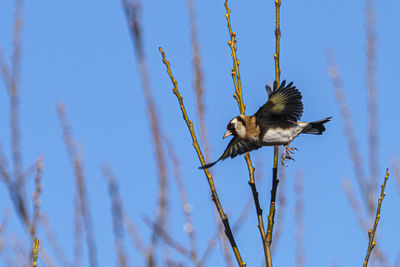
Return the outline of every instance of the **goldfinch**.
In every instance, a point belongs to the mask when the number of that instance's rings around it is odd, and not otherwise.
[[[275,80],[272,91],[268,85],[266,88],[269,98],[267,102],[252,116],[240,115],[234,118],[228,123],[226,132],[223,137],[224,138],[232,135],[233,137],[225,150],[218,160],[200,167],[200,169],[210,168],[218,162],[229,157],[233,158],[249,151],[258,149],[263,146],[269,146],[284,145],[284,150],[281,158],[281,162],[285,167],[285,160],[293,160],[291,154],[298,149],[289,147],[290,142],[299,135],[303,133],[321,135],[325,130],[324,123],[330,121],[331,117],[312,122],[302,122],[298,121],[301,117],[303,112],[302,95],[295,87],[292,82],[286,85],[286,81],[283,81],[279,87]]]

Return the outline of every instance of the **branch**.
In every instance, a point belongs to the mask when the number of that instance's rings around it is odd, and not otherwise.
[[[367,104],[368,112],[368,128],[369,158],[370,178],[368,184],[368,200],[367,205],[370,217],[372,217],[374,208],[374,198],[378,182],[378,178],[379,162],[378,158],[379,152],[378,131],[379,127],[378,122],[378,105],[377,101],[378,97],[378,92],[376,84],[376,55],[377,51],[376,46],[376,25],[374,0],[365,0],[366,30],[366,37],[367,41],[366,48],[367,52],[366,69]]]
[[[176,79],[173,76],[171,69],[170,62],[167,61],[165,54],[160,46],[159,50],[162,56],[162,60],[165,65],[167,69],[167,72],[174,86],[173,91],[178,100],[182,113],[184,119],[190,132],[193,143],[193,146],[197,153],[199,159],[202,165],[205,165],[204,157],[202,153],[195,134],[193,127],[193,122],[189,120],[189,118],[186,112],[182,96],[179,92]],[[224,225],[225,229],[225,233],[230,242],[231,245],[237,260],[240,266],[246,266],[241,257],[232,233],[229,223],[227,214],[225,214],[219,200],[214,184],[213,178],[208,169],[204,169],[204,173],[207,179],[212,195],[212,199],[214,202],[218,211],[220,217]]]
[[[39,241],[36,237],[34,241],[34,246],[32,251],[33,255],[33,267],[37,267],[37,261],[38,255],[37,257],[39,245]]]
[[[275,210],[276,196],[277,188],[279,181],[277,177],[278,165],[279,146],[275,146],[274,149],[273,175],[272,180],[272,186],[271,193],[270,206],[268,218],[268,225],[266,237],[267,249],[267,260],[266,262],[268,267],[272,266],[271,252],[272,236],[274,224]],[[281,0],[275,0],[276,14],[276,23],[275,36],[276,42],[274,58],[275,62],[275,79],[278,84],[280,83],[280,78],[281,70],[279,65],[280,51],[280,39],[281,35],[280,26],[280,10]]]
[[[384,197],[385,197],[385,192],[384,192],[389,175],[389,171],[390,170],[386,169],[386,173],[383,184],[381,186],[381,192],[380,196],[378,200],[378,204],[373,228],[368,231],[369,242],[368,246],[367,251],[363,265],[363,267],[367,267],[371,252],[375,246],[375,242],[374,240],[377,228],[378,223],[380,219],[380,215],[382,202]]]
[[[231,11],[227,4],[227,0],[225,2],[227,24],[230,36],[228,43],[231,49],[231,54],[233,61],[232,76],[235,88],[235,94],[233,95],[236,100],[238,104],[239,110],[241,114],[245,114],[245,104],[243,104],[243,100],[241,86],[241,82],[239,70],[239,61],[236,54],[237,48],[237,44],[236,33],[232,31],[230,19],[230,13]],[[259,200],[254,177],[254,173],[255,169],[252,164],[250,155],[247,151],[244,158],[245,158],[249,173],[249,179],[248,183],[251,188],[257,215],[258,222],[258,226],[264,249],[265,257],[267,261],[268,250],[266,241],[266,237],[262,214],[262,210],[260,206]]]
[[[40,214],[40,199],[39,199],[42,189],[41,179],[42,175],[43,163],[43,158],[44,157],[40,156],[37,162],[37,168],[35,177],[34,182],[35,186],[35,190],[33,194],[33,201],[34,205],[33,210],[33,217],[30,228],[30,233],[32,240],[36,237],[36,233],[37,231],[36,227]]]
[[[114,239],[115,250],[117,254],[118,265],[121,267],[125,267],[128,265],[128,261],[126,251],[124,245],[124,232],[123,225],[124,217],[122,204],[122,200],[120,195],[119,188],[117,181],[110,167],[104,164],[101,169],[103,176],[106,180],[108,185],[108,190],[111,201],[112,225],[113,225]]]

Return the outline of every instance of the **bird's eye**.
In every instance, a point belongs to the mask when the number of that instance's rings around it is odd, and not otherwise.
[[[227,127],[227,129],[233,132],[235,129],[234,124],[230,123],[229,123]]]

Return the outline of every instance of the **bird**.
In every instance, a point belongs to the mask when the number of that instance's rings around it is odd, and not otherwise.
[[[299,121],[303,112],[302,96],[300,92],[293,84],[293,82],[287,83],[284,79],[279,87],[276,80],[273,84],[273,89],[267,85],[266,89],[268,96],[267,102],[262,106],[258,110],[255,114],[248,116],[242,114],[235,117],[228,123],[226,132],[223,137],[233,136],[224,152],[217,160],[199,167],[199,169],[206,169],[215,165],[216,163],[229,157],[232,158],[250,151],[259,149],[263,146],[274,146],[283,145],[284,149],[282,154],[281,161],[282,165],[286,166],[285,161],[294,160],[291,154],[298,149],[289,147],[289,145],[295,138],[301,134],[310,134],[321,135],[325,130],[324,124],[330,121],[332,117],[328,117],[317,121],[309,122],[303,122]]]

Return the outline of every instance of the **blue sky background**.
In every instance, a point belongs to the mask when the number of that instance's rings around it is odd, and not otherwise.
[[[100,167],[103,162],[109,163],[118,179],[125,209],[138,226],[143,239],[149,241],[151,232],[142,217],[154,215],[157,196],[157,174],[146,110],[132,43],[120,1],[44,1],[37,2],[26,1],[24,15],[20,119],[23,162],[26,168],[42,154],[44,158],[42,209],[47,213],[68,256],[73,260],[73,199],[75,188],[74,174],[65,149],[55,107],[57,102],[63,102],[82,156],[100,266],[116,266],[107,184],[101,174]],[[307,266],[328,266],[335,262],[342,266],[358,266],[363,261],[367,245],[367,233],[360,231],[341,186],[341,180],[346,177],[356,184],[341,121],[327,69],[326,52],[330,48],[336,54],[362,155],[368,167],[368,126],[365,70],[366,56],[366,43],[364,1],[283,1],[281,9],[281,78],[294,82],[303,94],[304,110],[302,120],[309,121],[334,116],[323,136],[301,136],[292,144],[300,150],[295,155],[296,162],[288,163],[286,186],[277,188],[285,191],[287,203],[281,237],[273,259],[276,266],[291,266],[295,265],[294,172],[301,170],[304,174],[305,257]],[[203,173],[197,169],[199,161],[191,145],[191,141],[158,50],[161,45],[170,60],[190,117],[196,119],[189,23],[186,1],[142,1],[142,20],[145,50],[162,130],[172,139],[181,161],[184,180],[192,204],[200,252],[204,250],[210,237],[215,233],[215,223],[209,189]],[[232,95],[234,90],[231,75],[232,61],[227,43],[228,37],[223,1],[204,1],[196,1],[200,45],[203,65],[207,124],[213,159],[218,157],[228,142],[221,139],[228,121],[239,112]],[[235,1],[230,2],[232,27],[237,34],[244,102],[248,115],[253,113],[268,99],[263,85],[274,81],[275,7],[273,0],[245,2]],[[397,106],[400,96],[397,79],[399,72],[399,1],[390,0],[376,6],[377,24],[377,78],[379,114],[379,184],[382,180],[392,157],[399,154],[400,144]],[[245,161],[239,157],[219,164],[214,169],[219,198],[233,223],[251,195]],[[392,264],[398,256],[400,233],[399,194],[392,175],[387,187],[379,229],[378,243]],[[241,253],[248,266],[260,266],[263,255],[254,207],[251,214],[236,238]],[[177,190],[170,174],[168,229],[175,239],[188,244]],[[257,185],[262,206],[266,214],[269,201],[273,149],[268,147],[251,153],[252,157],[263,163],[264,180]],[[0,44],[9,63],[12,48],[13,1],[1,1],[0,6]],[[0,84],[0,141],[8,158],[10,154],[9,105],[5,86]],[[7,190],[3,184],[0,188],[0,212],[7,208],[12,211],[9,225],[3,237],[5,241],[18,234],[29,248],[30,241],[22,231],[9,199]],[[144,266],[144,260],[126,241],[131,266]],[[209,266],[224,266],[219,246],[209,260]],[[27,184],[28,193],[33,191],[33,175]],[[174,259],[188,261],[174,253]],[[3,256],[0,266],[6,264]]]

